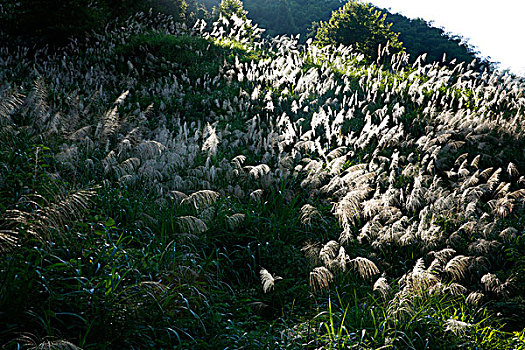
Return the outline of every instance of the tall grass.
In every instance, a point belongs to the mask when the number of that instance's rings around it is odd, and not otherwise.
[[[523,241],[523,161],[524,83],[520,79],[496,72],[474,72],[471,66],[424,65],[420,59],[411,67],[403,54],[390,56],[385,48],[376,64],[366,65],[347,47],[319,47],[287,37],[262,38],[257,27],[234,16],[208,26],[199,22],[193,30],[184,29],[168,17],[139,14],[128,19],[125,27],[110,27],[81,44],[73,42],[63,51],[48,55],[45,49],[28,58],[26,48],[0,50],[0,113],[4,146],[0,152],[1,263],[0,273],[1,341],[12,346],[68,345],[86,348],[223,347],[432,348],[523,348]],[[25,340],[16,335],[31,332]]]

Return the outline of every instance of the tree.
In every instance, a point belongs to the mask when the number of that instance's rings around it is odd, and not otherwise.
[[[246,19],[247,11],[245,11],[243,7],[243,3],[239,0],[222,0],[220,4],[219,5],[219,13],[228,18],[233,14],[242,19]]]
[[[403,49],[402,44],[398,39],[398,34],[390,30],[391,24],[385,23],[385,15],[370,5],[361,3],[357,0],[352,0],[339,9],[333,12],[332,16],[328,22],[321,22],[316,34],[316,42],[321,45],[336,44],[352,45],[356,51],[364,54],[367,58],[375,60],[378,56],[378,46],[382,44],[383,48],[388,42],[392,52],[397,52]]]

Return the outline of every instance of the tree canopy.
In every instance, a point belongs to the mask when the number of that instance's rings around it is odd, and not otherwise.
[[[241,18],[245,19],[246,17],[247,11],[244,10],[242,1],[238,0],[222,0],[219,5],[219,13],[223,15],[224,16],[229,17],[233,14],[237,15],[240,19]]]
[[[370,5],[354,0],[347,3],[342,7],[333,13],[329,21],[320,23],[315,38],[319,44],[337,44],[352,45],[354,49],[369,58],[374,59],[378,57],[378,45],[384,46],[388,43],[394,52],[402,50],[402,44],[398,39],[398,34],[390,30],[392,25],[385,22],[386,15],[381,12]]]

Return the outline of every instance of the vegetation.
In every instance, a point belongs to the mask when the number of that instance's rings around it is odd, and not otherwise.
[[[286,34],[300,34],[304,39],[310,31],[313,21],[328,20],[332,11],[340,7],[343,4],[338,0],[315,1],[303,0],[284,1],[286,0],[271,1],[243,0],[243,3],[248,12],[248,17],[252,19],[262,27],[266,29],[268,34],[272,36]]]
[[[0,49],[0,320],[0,343],[7,348],[111,349],[116,348],[271,348],[524,349],[525,242],[524,81],[492,71],[476,72],[470,64],[409,63],[406,53],[390,54],[383,50],[377,60],[365,64],[361,54],[346,46],[319,46],[288,37],[263,38],[257,26],[234,15],[186,29],[170,16],[146,12],[108,22],[104,30],[55,50],[23,46],[20,39]]]
[[[385,15],[369,5],[361,3],[356,0],[351,0],[338,10],[333,12],[332,16],[328,22],[321,22],[317,30],[315,38],[316,42],[322,45],[352,45],[356,52],[363,54],[366,58],[374,60],[378,57],[378,46],[387,47],[395,53],[402,49],[402,45],[398,40],[398,34],[390,30],[391,24],[385,24]]]
[[[386,15],[385,22],[391,24],[391,30],[399,34],[399,40],[402,42],[405,49],[414,59],[422,55],[426,54],[426,61],[431,63],[445,60],[445,63],[455,59],[457,63],[462,62],[469,63],[478,58],[475,49],[469,46],[464,39],[458,36],[451,36],[446,34],[443,29],[434,27],[429,23],[422,19],[410,19],[400,14],[392,14],[387,11],[382,10]],[[485,66],[489,66],[489,62],[479,62]]]
[[[242,19],[246,19],[246,13],[247,13],[244,9],[241,0],[224,0],[219,3],[218,9],[219,7],[219,13],[224,16],[228,18],[229,18],[234,14],[238,17]]]
[[[25,42],[29,40],[39,45],[46,45],[61,46],[66,44],[70,38],[88,34],[92,31],[102,29],[105,24],[116,17],[126,17],[139,11],[148,11],[151,7],[157,12],[170,14],[177,20],[183,19],[187,6],[185,0],[72,0],[65,1],[60,0],[4,0],[0,6],[0,18],[4,31],[14,37],[22,35]]]
[[[244,6],[248,12],[248,17],[265,29],[267,34],[272,36],[285,34],[292,35],[300,34],[300,41],[304,42],[310,37],[315,37],[320,22],[328,22],[333,12],[345,5],[339,0],[325,0],[321,1],[301,0],[285,0],[273,1],[243,0]],[[464,62],[469,65],[475,58],[479,61],[478,54],[475,49],[467,44],[463,38],[447,34],[441,28],[433,27],[432,24],[421,19],[411,19],[399,14],[392,14],[388,10],[371,7],[386,15],[384,24],[392,24],[389,31],[399,34],[398,39],[406,51],[411,56],[410,60],[411,64],[420,56],[427,53],[426,62],[430,63],[443,61],[443,56],[446,55],[446,62],[456,59],[457,63]],[[200,0],[209,10],[218,4],[219,0]],[[477,69],[481,71],[490,64],[486,62],[478,62]]]

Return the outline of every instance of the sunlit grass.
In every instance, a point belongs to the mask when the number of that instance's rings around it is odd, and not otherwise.
[[[367,64],[348,48],[319,48],[287,37],[261,39],[255,26],[233,19],[191,31],[176,26],[168,18],[141,14],[129,19],[125,28],[111,28],[80,45],[73,44],[60,54],[26,57],[23,51],[1,50],[0,138],[8,147],[0,149],[0,247],[5,257],[0,266],[1,343],[39,345],[64,339],[83,348],[225,347],[292,348],[523,348],[523,234],[524,169],[523,164],[523,83],[489,72],[470,72],[466,66],[408,65],[404,56],[384,56],[380,64]]]

